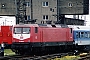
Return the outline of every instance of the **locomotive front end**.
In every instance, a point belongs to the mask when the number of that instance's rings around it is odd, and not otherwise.
[[[13,36],[13,40],[14,44],[16,42],[20,43],[18,42],[22,43],[20,42],[24,43],[23,42],[25,43],[26,42],[30,42],[30,28],[28,27],[14,27]]]
[[[31,38],[31,33],[30,35],[31,28],[29,26],[21,25],[17,26],[19,25],[13,27],[13,33],[12,31],[13,36],[12,41],[12,51],[13,51],[18,54],[23,54],[20,52],[24,52],[24,50],[29,48],[29,46]]]

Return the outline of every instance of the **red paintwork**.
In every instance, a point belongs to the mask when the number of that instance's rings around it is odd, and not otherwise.
[[[42,29],[43,33],[42,31],[42,37],[41,35],[42,39],[42,42],[62,42],[69,41],[73,41],[73,39],[69,37],[72,37],[72,33],[71,35],[70,30],[69,28],[44,28]]]
[[[30,38],[29,38],[22,40],[18,40],[20,39],[13,38],[13,42],[30,42]]]
[[[13,26],[0,26],[0,44],[3,43],[12,44],[12,29],[11,31],[12,27]]]
[[[24,40],[26,41],[22,40],[25,42],[28,42],[30,39],[30,42],[73,42],[73,33],[71,33],[71,29],[70,28],[66,28],[56,27],[57,28],[53,27],[41,27],[37,26],[33,25],[35,26],[27,25],[28,26],[23,25],[25,26],[21,25],[22,26],[19,25],[14,27],[30,27],[31,31],[30,34],[30,38],[26,39]],[[18,42],[21,40],[13,38],[14,41],[13,42]],[[35,33],[35,27],[38,27],[38,33]],[[17,41],[15,41],[15,40],[16,40]]]
[[[38,33],[32,33],[33,40],[31,41],[34,42],[66,42],[73,41],[73,33],[70,32],[70,28],[52,28],[54,27],[50,28],[52,27],[48,28],[40,28],[39,26],[38,30],[39,28]],[[37,40],[36,38],[37,36]],[[34,31],[34,30],[33,29],[33,31]]]

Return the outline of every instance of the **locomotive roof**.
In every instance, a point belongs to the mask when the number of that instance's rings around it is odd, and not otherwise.
[[[45,24],[16,24],[18,25],[14,25],[14,27],[20,27],[18,26],[23,27],[29,27],[27,26],[32,27],[61,27],[65,28],[63,27],[67,28],[69,26],[65,25],[57,25]]]
[[[14,27],[20,27],[18,26],[23,27],[38,27],[38,25],[36,24],[16,24],[18,25],[14,25]]]

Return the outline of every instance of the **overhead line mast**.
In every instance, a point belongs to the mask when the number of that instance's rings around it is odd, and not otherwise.
[[[16,24],[23,23],[25,23],[26,15],[26,5],[25,0],[15,0],[16,8]]]

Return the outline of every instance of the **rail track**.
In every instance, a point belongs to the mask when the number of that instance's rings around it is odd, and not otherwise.
[[[13,56],[0,56],[0,60],[55,60],[55,59],[58,60],[58,59],[55,58],[60,58],[65,56],[71,56],[75,54],[73,52],[68,52],[68,53],[48,54],[48,55],[44,55],[44,56],[35,56],[34,54],[33,56],[27,55],[27,56],[21,56],[21,55],[13,55]],[[87,55],[81,55],[81,57],[77,59],[74,59],[74,60],[90,60],[90,53],[88,53]],[[60,60],[60,59],[59,60]]]
[[[86,55],[80,56],[82,57],[77,60],[90,60],[90,53],[89,53]]]
[[[5,57],[1,56],[0,59],[1,60],[44,60],[57,58],[62,58],[60,57],[65,56],[69,54],[74,54],[71,52],[67,53],[63,53],[53,54],[48,55],[50,54],[42,56],[22,56],[18,55],[10,56],[3,56]]]

